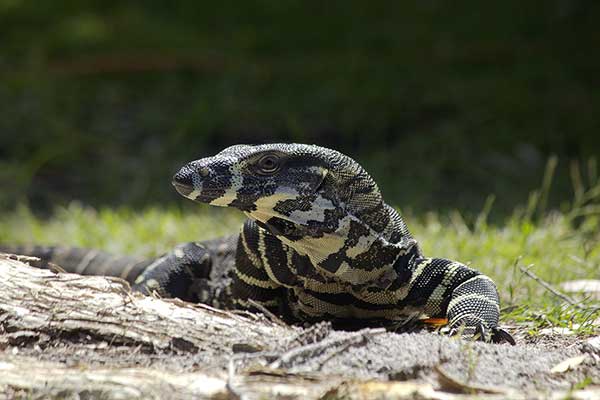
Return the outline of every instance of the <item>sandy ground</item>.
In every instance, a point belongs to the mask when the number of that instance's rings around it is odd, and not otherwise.
[[[298,398],[425,398],[438,399],[469,398],[600,398],[600,337],[580,337],[557,334],[529,337],[524,328],[514,327],[511,331],[517,340],[517,346],[472,342],[428,332],[396,333],[378,329],[365,329],[353,332],[337,331],[325,323],[307,327],[283,326],[263,316],[229,313],[176,301],[146,298],[114,289],[120,284],[97,277],[84,278],[70,274],[57,274],[28,267],[22,277],[22,269],[14,262],[0,269],[0,293],[8,295],[0,303],[0,398]],[[149,327],[147,336],[116,330],[110,325],[132,314]],[[74,314],[90,312],[96,317],[90,322]],[[60,292],[63,300],[48,304]],[[119,307],[103,307],[113,301],[118,301]],[[22,292],[18,281],[22,284],[32,285]]]

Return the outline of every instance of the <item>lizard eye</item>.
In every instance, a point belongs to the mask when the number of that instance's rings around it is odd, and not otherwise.
[[[279,170],[280,166],[280,162],[279,157],[270,154],[264,156],[258,160],[257,164],[260,173],[267,174],[273,174]]]

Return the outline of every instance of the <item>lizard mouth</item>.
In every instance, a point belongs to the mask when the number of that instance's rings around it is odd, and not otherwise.
[[[187,197],[192,193],[194,189],[191,185],[184,183],[178,181],[174,179],[172,182],[172,184],[178,193],[185,197]]]
[[[216,199],[221,198],[225,191],[216,189],[210,190],[204,190],[206,189],[200,191],[193,186],[184,183],[173,181],[172,183],[177,192],[183,196],[193,201],[201,203],[210,203]]]
[[[209,203],[223,196],[225,192],[225,190],[217,188],[202,188],[200,189],[192,183],[192,179],[184,174],[178,174],[172,179],[172,184],[179,194],[193,201],[201,203]]]

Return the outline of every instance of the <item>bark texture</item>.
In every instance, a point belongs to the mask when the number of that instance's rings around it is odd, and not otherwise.
[[[378,329],[366,329],[355,332],[334,331],[325,323],[303,328],[287,326],[273,316],[219,310],[203,305],[185,303],[178,300],[147,297],[131,292],[127,282],[115,278],[83,276],[61,272],[57,266],[39,265],[38,259],[0,254],[0,399],[25,398],[78,399],[82,398],[233,399],[283,398],[288,399],[398,399],[537,398],[569,395],[573,398],[593,398],[600,395],[600,353],[592,342],[576,341],[561,347],[507,346],[465,342],[430,333],[398,334]],[[591,384],[582,391],[571,391],[571,387],[587,379]],[[558,373],[553,366],[569,364]]]

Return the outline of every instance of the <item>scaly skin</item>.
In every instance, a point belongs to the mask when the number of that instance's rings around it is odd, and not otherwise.
[[[509,334],[498,328],[499,300],[495,285],[490,278],[458,262],[437,258],[425,258],[398,212],[384,202],[376,183],[356,161],[336,151],[312,145],[296,144],[269,144],[260,146],[238,145],[230,147],[213,156],[190,162],[174,176],[173,184],[179,193],[196,202],[239,209],[249,217],[239,235],[209,242],[188,243],[155,260],[128,262],[120,274],[134,283],[134,289],[192,301],[199,301],[226,308],[246,308],[265,307],[292,322],[330,320],[334,322],[359,321],[363,324],[395,323],[417,315],[448,319],[452,331],[483,340],[515,343]],[[91,268],[78,271],[96,274],[101,272],[89,258],[85,264]]]

